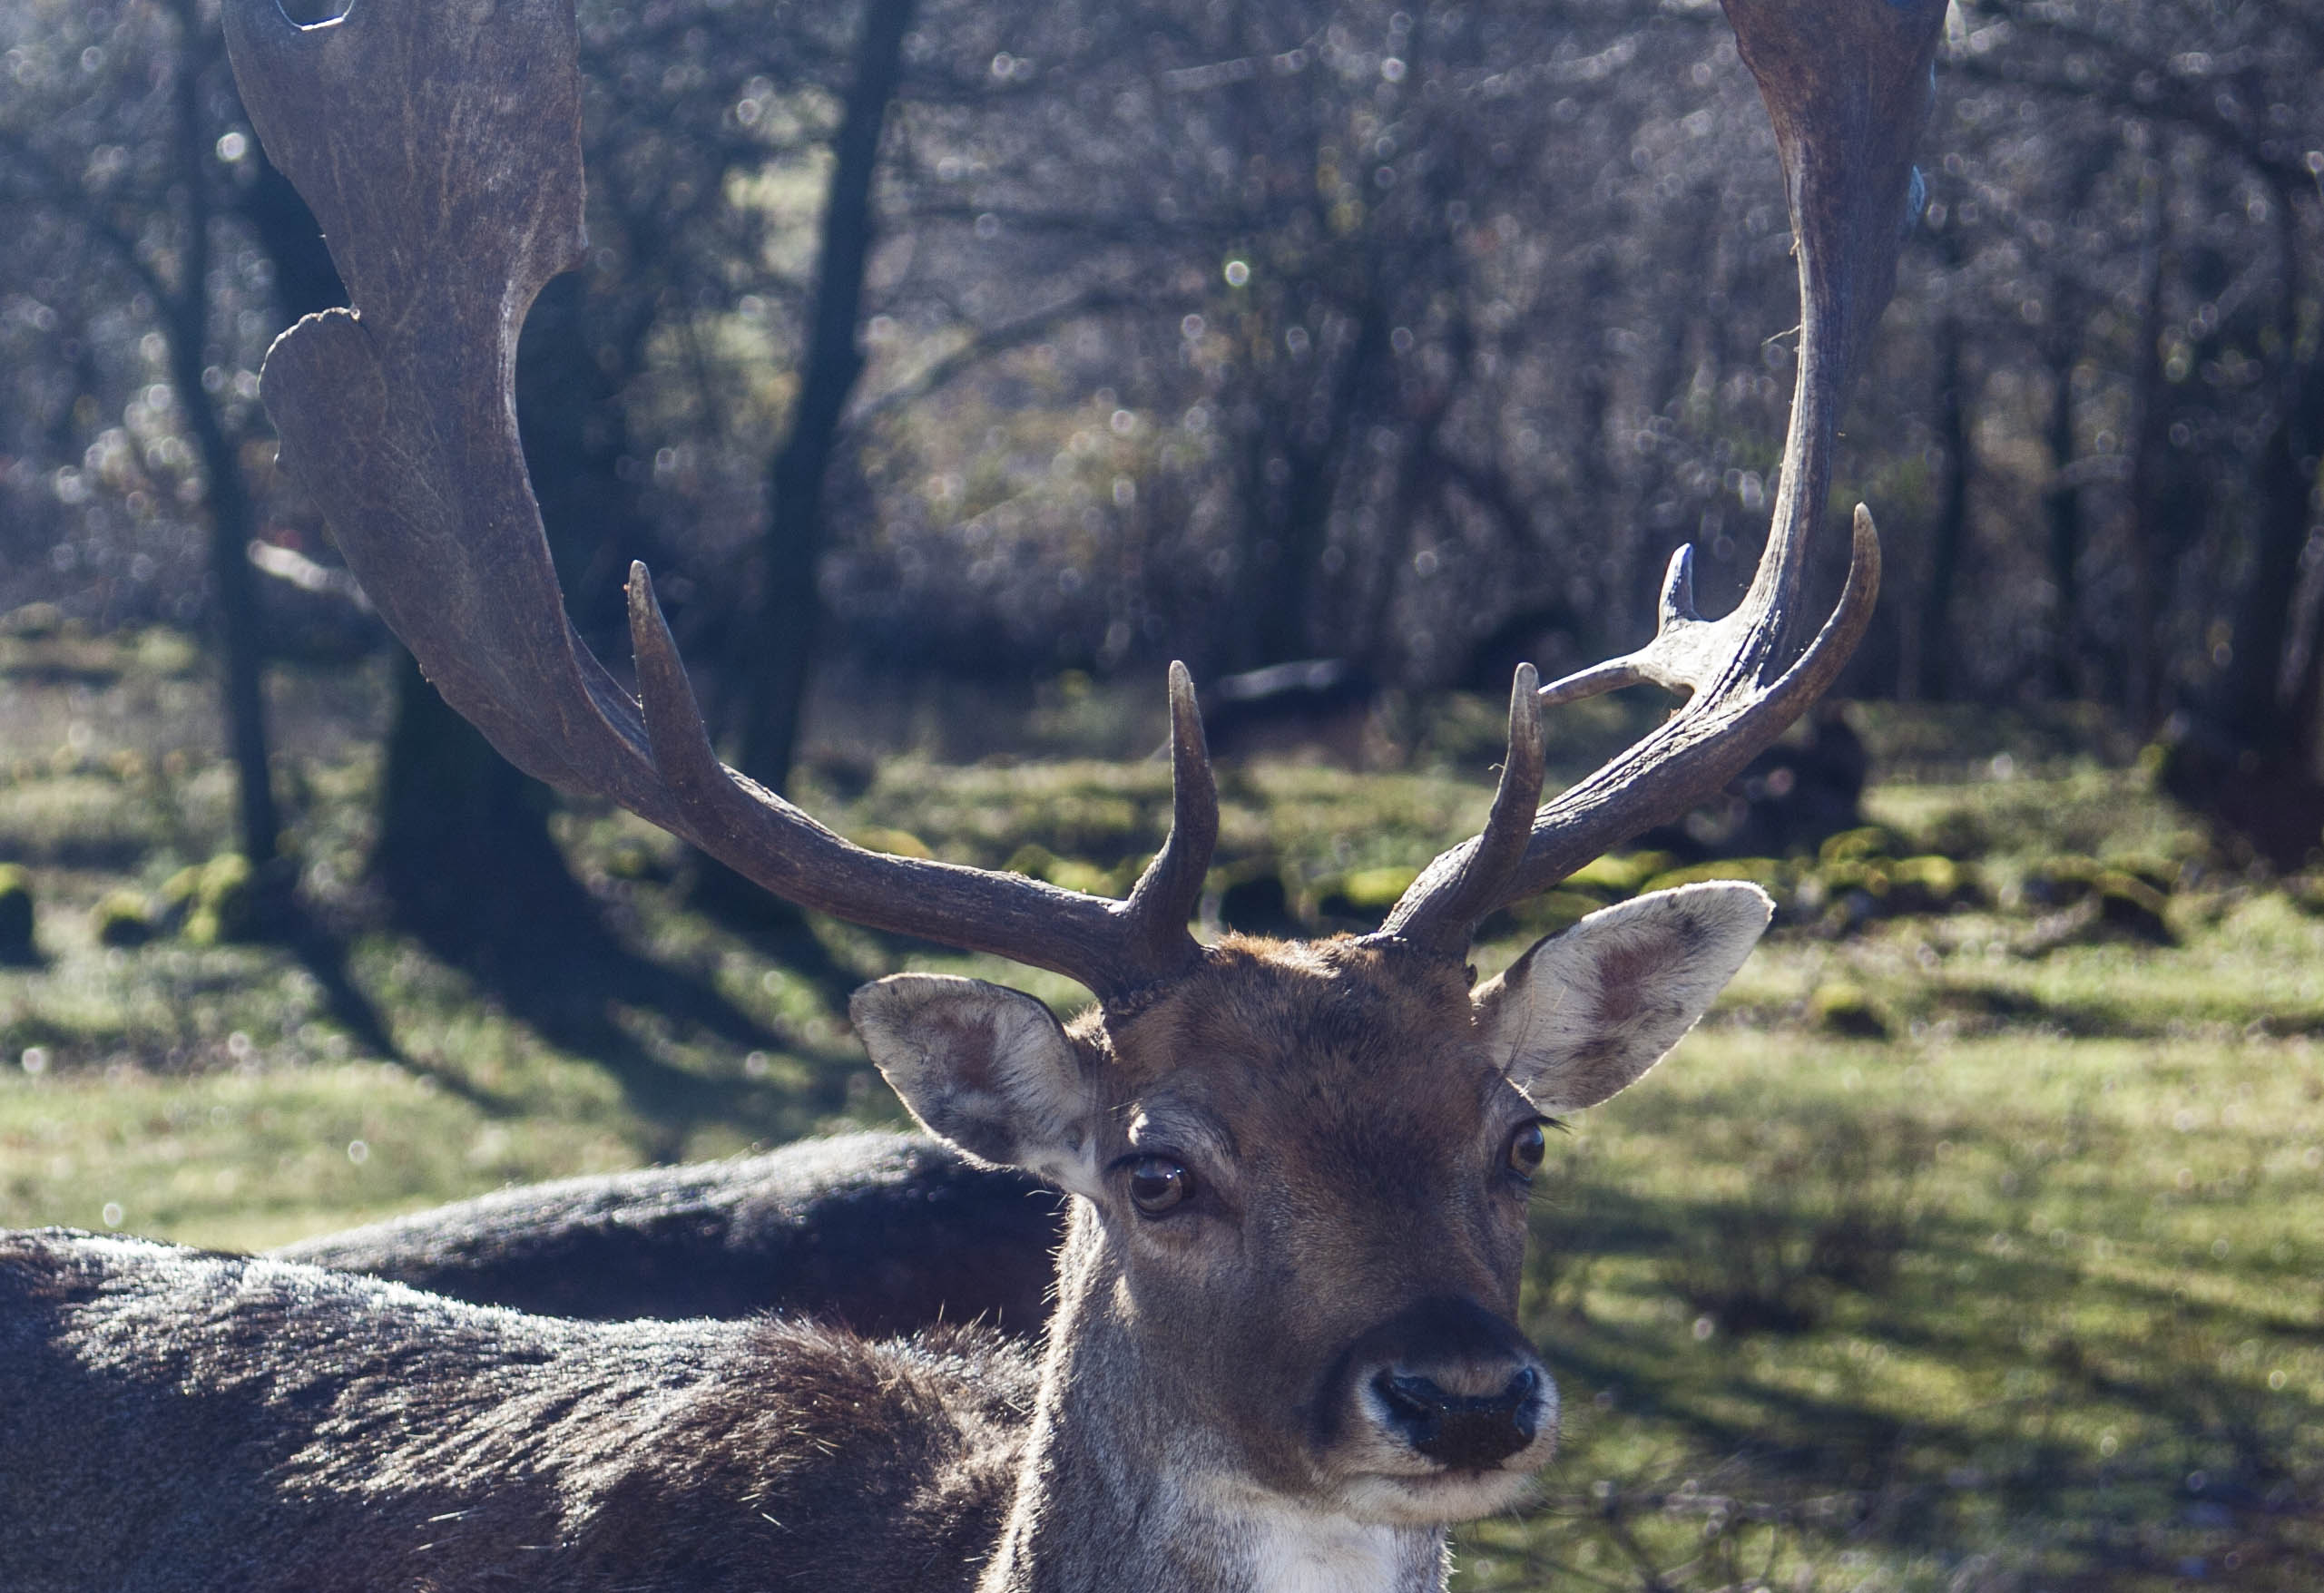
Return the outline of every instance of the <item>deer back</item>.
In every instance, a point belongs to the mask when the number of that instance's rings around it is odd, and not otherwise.
[[[765,1310],[809,1317],[878,1337],[946,1323],[982,1323],[1029,1335],[1045,1320],[1064,1214],[1057,1193],[1020,1171],[974,1165],[955,1148],[927,1136],[869,1132],[814,1139],[731,1160],[572,1178],[494,1193],[279,1248],[276,1258],[368,1274],[474,1303],[589,1319],[742,1315]]]
[[[585,1324],[476,1307],[311,1267],[53,1230],[0,1238],[0,1582],[13,1593],[315,1593],[320,1589],[552,1588],[581,1593],[654,1588],[756,1593],[793,1576],[870,1590],[970,1587],[1006,1510],[1035,1381],[1025,1353],[975,1329],[885,1343],[788,1321]]]

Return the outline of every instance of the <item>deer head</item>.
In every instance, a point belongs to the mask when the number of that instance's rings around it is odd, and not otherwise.
[[[1694,611],[1687,550],[1674,556],[1657,637],[1645,650],[1544,687],[1518,669],[1501,782],[1482,833],[1435,860],[1374,935],[1308,943],[1195,941],[1186,927],[1217,831],[1216,797],[1188,672],[1171,668],[1174,827],[1126,901],[1104,901],[1015,875],[866,853],[717,761],[643,567],[628,586],[637,699],[601,667],[568,625],[517,445],[512,381],[516,332],[536,291],[582,249],[577,72],[571,0],[358,0],[340,21],[300,29],[270,0],[228,0],[228,37],[253,125],[321,219],[355,308],[302,320],[270,353],[262,388],[290,471],[321,504],[365,588],[447,699],[517,765],[568,790],[612,798],[794,902],[848,919],[1062,972],[1089,985],[1096,1006],[1067,1026],[1029,997],[975,981],[899,974],[858,992],[853,1016],[873,1058],[924,1124],[975,1156],[1034,1170],[1078,1196],[1033,1456],[998,1566],[1119,1555],[1119,1535],[1170,1520],[1324,1520],[1421,1529],[1500,1508],[1554,1443],[1554,1391],[1514,1322],[1527,1185],[1542,1160],[1544,1118],[1598,1102],[1638,1079],[1691,1027],[1764,928],[1770,904],[1750,885],[1698,885],[1599,913],[1472,990],[1466,947],[1482,919],[1719,788],[1828,688],[1871,618],[1879,565],[1871,517],[1859,507],[1840,601],[1796,658],[1790,650],[1848,357],[1888,297],[1907,217],[1909,149],[1924,121],[1942,0],[1726,0],[1776,123],[1788,178],[1804,303],[1800,371],[1774,526],[1744,603],[1715,622]],[[1687,695],[1667,723],[1544,806],[1541,709],[1640,680]],[[1183,1552],[1226,1555],[1215,1533]]]

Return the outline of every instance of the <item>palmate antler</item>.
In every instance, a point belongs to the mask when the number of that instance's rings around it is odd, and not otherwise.
[[[1774,122],[1787,181],[1802,301],[1799,372],[1771,530],[1752,584],[1733,613],[1711,622],[1694,611],[1691,547],[1676,552],[1664,583],[1657,635],[1645,648],[1541,688],[1539,705],[1565,703],[1643,681],[1689,695],[1685,705],[1662,726],[1531,816],[1497,806],[1483,835],[1438,856],[1396,904],[1379,934],[1458,955],[1486,914],[1549,886],[1624,839],[1676,816],[1723,786],[1788,728],[1835,679],[1868,625],[1878,592],[1880,552],[1869,511],[1857,507],[1848,581],[1835,610],[1795,662],[1782,662],[1800,602],[1808,551],[1829,489],[1833,441],[1850,360],[1892,295],[1897,256],[1915,217],[1912,151],[1927,122],[1945,0],[1721,0]],[[1503,792],[1522,757],[1538,759],[1539,729],[1518,735],[1515,709]]]
[[[1195,966],[1204,954],[1186,929],[1217,835],[1216,795],[1190,679],[1171,669],[1174,805],[1171,836],[1125,902],[1107,901],[1021,876],[865,852],[717,761],[643,568],[633,567],[628,595],[641,705],[593,657],[568,623],[518,443],[513,396],[516,336],[534,296],[583,249],[578,73],[572,0],[358,0],[338,21],[299,27],[270,0],[226,0],[228,43],[252,125],[318,215],[355,307],[302,319],[269,353],[261,388],[289,471],[322,506],[351,568],[445,698],[516,765],[562,788],[607,797],[701,847],[780,896],[851,920],[1068,973],[1114,1007]],[[1795,665],[1777,667],[1829,470],[1829,446],[1848,354],[1888,297],[1942,0],[1728,0],[1728,11],[1773,113],[1786,162],[1805,303],[1799,380],[1773,533],[1743,607],[1715,625],[1692,615],[1681,553],[1661,635],[1647,650],[1537,692],[1530,665],[1518,671],[1503,781],[1484,834],[1437,860],[1392,913],[1381,934],[1457,956],[1482,917],[1717,789],[1828,686],[1870,618],[1878,548],[1860,509],[1848,583],[1838,610]],[[1691,689],[1684,710],[1579,786],[1537,808],[1542,776],[1540,708],[1638,679]]]
[[[642,706],[613,679],[568,624],[518,441],[514,402],[514,355],[525,314],[548,278],[578,263],[583,248],[578,74],[573,0],[446,0],[443,5],[357,3],[340,20],[301,28],[271,0],[234,0],[224,8],[230,47],[252,125],[318,215],[355,307],[302,319],[270,350],[261,387],[289,470],[321,505],[350,567],[445,698],[518,767],[565,790],[606,796],[699,846],[782,897],[871,926],[1005,956],[1069,974],[1113,1002],[1194,964],[1201,953],[1186,928],[1216,836],[1216,798],[1190,679],[1172,670],[1175,811],[1170,839],[1125,903],[1065,891],[1024,876],[866,852],[716,761],[643,568],[633,568],[629,604]]]

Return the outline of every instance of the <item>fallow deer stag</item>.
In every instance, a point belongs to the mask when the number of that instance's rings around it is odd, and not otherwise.
[[[1860,509],[1848,586],[1818,636],[1786,665],[1808,542],[1823,503],[1842,371],[1890,290],[1942,0],[1726,0],[1780,133],[1804,293],[1800,377],[1774,527],[1743,605],[1717,623],[1693,613],[1681,555],[1650,647],[1543,691],[1519,669],[1504,775],[1482,834],[1436,860],[1375,934],[1308,943],[1194,941],[1186,927],[1215,830],[1215,802],[1188,677],[1173,667],[1175,827],[1126,902],[1109,903],[1012,876],[864,854],[717,764],[642,570],[629,587],[642,709],[579,645],[565,621],[518,452],[510,386],[516,327],[537,289],[582,244],[572,0],[358,0],[339,22],[299,29],[268,0],[226,0],[230,49],[260,136],[318,211],[356,307],[302,321],[270,356],[264,390],[290,468],[325,506],[352,566],[446,696],[519,765],[569,788],[612,797],[809,907],[1071,973],[1098,1002],[1068,1027],[1027,996],[968,980],[900,974],[861,991],[853,1015],[869,1052],[923,1124],[975,1156],[1035,1172],[1073,1196],[1056,1311],[1037,1362],[975,1334],[881,1342],[783,1322],[592,1324],[482,1309],[322,1270],[82,1235],[22,1234],[0,1248],[0,1583],[17,1593],[70,1590],[861,1588],[1422,1589],[1443,1586],[1446,1525],[1509,1506],[1554,1447],[1557,1401],[1540,1358],[1512,1323],[1543,1116],[1596,1103],[1640,1077],[1685,1032],[1757,939],[1769,905],[1747,885],[1697,885],[1601,912],[1472,991],[1465,953],[1479,920],[1721,785],[1829,684],[1871,613],[1878,548]],[[1543,806],[1540,706],[1637,679],[1690,694],[1672,720]]]

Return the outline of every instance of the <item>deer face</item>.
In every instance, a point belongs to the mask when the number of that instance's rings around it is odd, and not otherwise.
[[[1038,1171],[1088,1201],[1093,1217],[1068,1254],[1065,1290],[1111,1348],[1103,1374],[1130,1381],[1169,1464],[1215,1487],[1250,1491],[1364,1520],[1421,1524],[1466,1519],[1505,1507],[1554,1448],[1557,1397],[1537,1354],[1515,1325],[1528,1197],[1544,1156],[1542,1118],[1603,1100],[1643,1073],[1690,1028],[1764,928],[1769,904],[1752,886],[1712,885],[1662,894],[1593,915],[1474,992],[1460,967],[1392,942],[1228,942],[1133,1016],[1089,1016],[1064,1031],[1031,998],[974,981],[903,974],[859,992],[854,1015],[874,1059],[926,1125],[976,1156]]]

